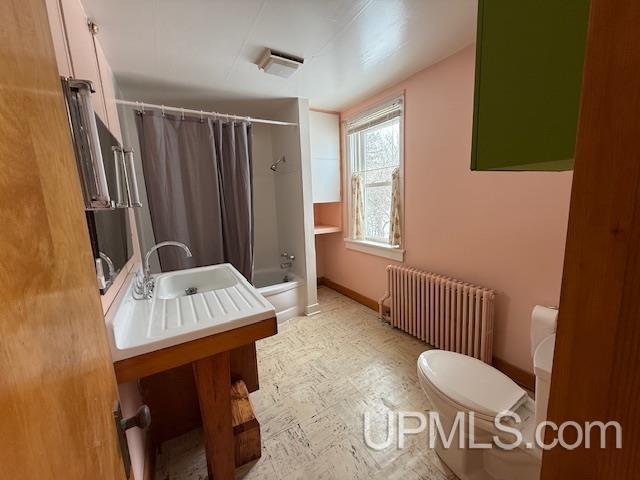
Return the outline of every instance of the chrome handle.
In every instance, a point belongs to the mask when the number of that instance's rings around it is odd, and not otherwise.
[[[122,183],[123,175],[125,171],[124,164],[124,158],[123,153],[121,148],[117,146],[112,146],[112,150],[114,157],[115,170],[116,184],[116,208],[125,208],[129,206],[125,200],[125,195]]]
[[[79,150],[82,160],[85,180],[90,198],[85,202],[88,209],[96,209],[113,208],[113,203],[110,196],[107,179],[102,156],[96,120],[91,97],[93,90],[91,82],[83,80],[68,79],[68,87],[77,100],[77,110],[74,114],[79,116],[81,127],[78,140],[86,147],[79,146]]]
[[[123,155],[124,161],[124,166],[125,178],[128,196],[128,207],[142,207],[142,204],[140,200],[134,161],[133,150],[125,150]]]

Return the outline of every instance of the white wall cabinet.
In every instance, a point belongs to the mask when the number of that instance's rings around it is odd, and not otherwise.
[[[87,16],[80,0],[46,0],[46,4],[59,74],[92,81],[95,89],[92,99],[95,112],[118,140],[122,143],[121,129],[115,101],[115,91],[113,74],[99,43],[93,36],[89,29]]]
[[[59,0],[45,0],[52,37],[58,70],[60,75],[66,77],[73,76],[73,73],[64,26],[64,22],[61,7]]]
[[[103,122],[108,122],[101,85],[100,73],[92,35],[88,28],[87,17],[80,0],[60,0],[64,21],[65,30],[73,71],[73,77],[93,81],[96,92],[93,96],[94,109]]]
[[[122,143],[122,136],[117,107],[115,93],[114,77],[110,66],[106,58],[98,40],[96,38],[95,43],[97,59],[99,70],[106,111],[106,115],[110,132]]]
[[[340,153],[339,114],[309,111],[309,122],[311,150],[312,190],[314,203],[341,202],[340,185]]]
[[[58,70],[61,76],[90,80],[93,84],[95,92],[92,96],[93,107],[97,115],[122,145],[122,136],[115,95],[116,90],[112,70],[107,61],[99,42],[89,30],[88,20],[80,0],[45,0]],[[123,269],[115,280],[114,285],[121,285],[133,263],[139,261],[139,250],[133,209],[129,213],[133,243],[133,258]],[[112,287],[102,298],[105,311],[114,299],[119,287]]]

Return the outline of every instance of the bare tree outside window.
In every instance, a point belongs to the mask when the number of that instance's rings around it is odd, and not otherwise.
[[[365,240],[387,244],[389,236],[392,186],[392,171],[400,165],[400,121],[399,116],[385,122],[357,132],[350,135],[352,173],[361,175],[363,180],[364,214],[364,226]]]

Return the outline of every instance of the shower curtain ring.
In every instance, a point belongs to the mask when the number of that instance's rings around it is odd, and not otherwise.
[[[185,117],[184,114],[184,108],[182,108],[181,111],[181,118],[184,122]]]
[[[161,105],[161,111],[163,118],[165,115],[165,109],[164,105]]]
[[[203,111],[201,109],[200,112],[200,122],[203,123],[204,121],[203,115]]]

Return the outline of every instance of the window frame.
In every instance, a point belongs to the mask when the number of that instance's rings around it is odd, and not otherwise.
[[[404,222],[405,216],[404,159],[404,118],[405,114],[404,105],[404,93],[380,102],[367,109],[348,118],[344,122],[344,137],[346,158],[344,163],[345,167],[344,171],[346,192],[347,236],[344,240],[346,248],[353,250],[402,262],[404,258],[405,229]],[[351,177],[355,172],[353,168],[353,152],[348,130],[348,126],[370,116],[375,120],[375,114],[397,103],[400,103],[400,113],[397,117],[399,122],[399,172],[402,225],[402,244],[398,246],[391,245],[385,242],[375,241],[370,239],[358,240],[353,238],[353,213],[351,182]],[[363,155],[362,151],[358,161],[362,160]],[[387,121],[382,121],[377,125],[381,125]],[[365,148],[360,144],[359,149]],[[367,190],[363,189],[363,196]]]

